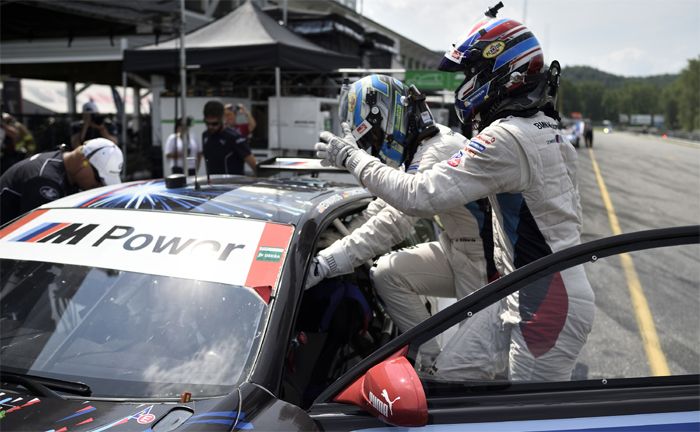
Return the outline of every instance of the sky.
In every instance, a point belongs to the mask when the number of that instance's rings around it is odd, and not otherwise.
[[[621,76],[645,76],[680,72],[687,64],[687,60],[700,56],[700,0],[502,0],[505,6],[499,12],[499,17],[508,17],[526,24],[542,44],[546,62],[556,59],[564,66],[585,65]],[[483,16],[484,11],[499,0],[358,0],[358,8],[367,17],[431,49],[444,51],[464,35],[475,21]]]
[[[687,59],[700,57],[700,0],[502,0],[505,5],[499,12],[499,17],[508,17],[525,23],[538,38],[543,47],[547,63],[556,58],[563,66],[586,65],[621,76],[646,76],[680,72],[687,64]],[[431,49],[443,51],[459,40],[488,7],[493,6],[499,0],[357,0],[357,8],[367,17]],[[41,92],[32,99],[59,112],[65,111],[65,84],[41,81],[33,84],[31,80],[24,80],[28,98],[32,91]],[[85,101],[93,98],[103,112],[114,112],[110,89],[104,86],[92,86],[78,97],[78,111]],[[132,105],[130,101],[126,105],[129,112]],[[143,111],[148,111],[144,101]]]

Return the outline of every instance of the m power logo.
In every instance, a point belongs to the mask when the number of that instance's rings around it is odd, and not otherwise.
[[[220,261],[226,261],[233,251],[246,249],[244,244],[226,243],[211,239],[188,238],[179,236],[160,235],[153,233],[137,232],[136,227],[123,225],[102,226],[98,224],[64,223],[45,222],[29,231],[10,239],[10,241],[21,242],[71,245],[86,246],[100,248],[105,246],[120,247],[125,251],[131,252],[144,250],[155,254],[172,255],[179,255],[187,253],[204,254],[211,256]]]

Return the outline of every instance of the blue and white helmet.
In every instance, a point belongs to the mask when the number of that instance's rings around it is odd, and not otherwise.
[[[339,118],[350,125],[353,134],[359,145],[378,158],[387,165],[396,168],[402,164],[406,157],[406,139],[408,127],[408,87],[395,78],[383,75],[374,74],[362,78],[350,84],[344,84],[339,98]]]

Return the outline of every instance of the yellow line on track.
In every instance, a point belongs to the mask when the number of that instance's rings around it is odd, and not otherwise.
[[[625,253],[620,255],[622,265],[627,282],[637,323],[640,331],[652,376],[669,376],[670,372],[665,356],[661,348],[655,327],[653,317],[630,255]],[[608,216],[613,234],[617,235],[622,233],[615,211],[592,149],[589,149],[589,153],[596,178]]]

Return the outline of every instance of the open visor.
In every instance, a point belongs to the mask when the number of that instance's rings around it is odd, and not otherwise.
[[[349,99],[348,99],[351,87],[351,84],[344,83],[341,87],[339,95],[339,99],[338,116],[341,122],[348,122],[352,125],[351,118],[351,113],[349,113]]]

